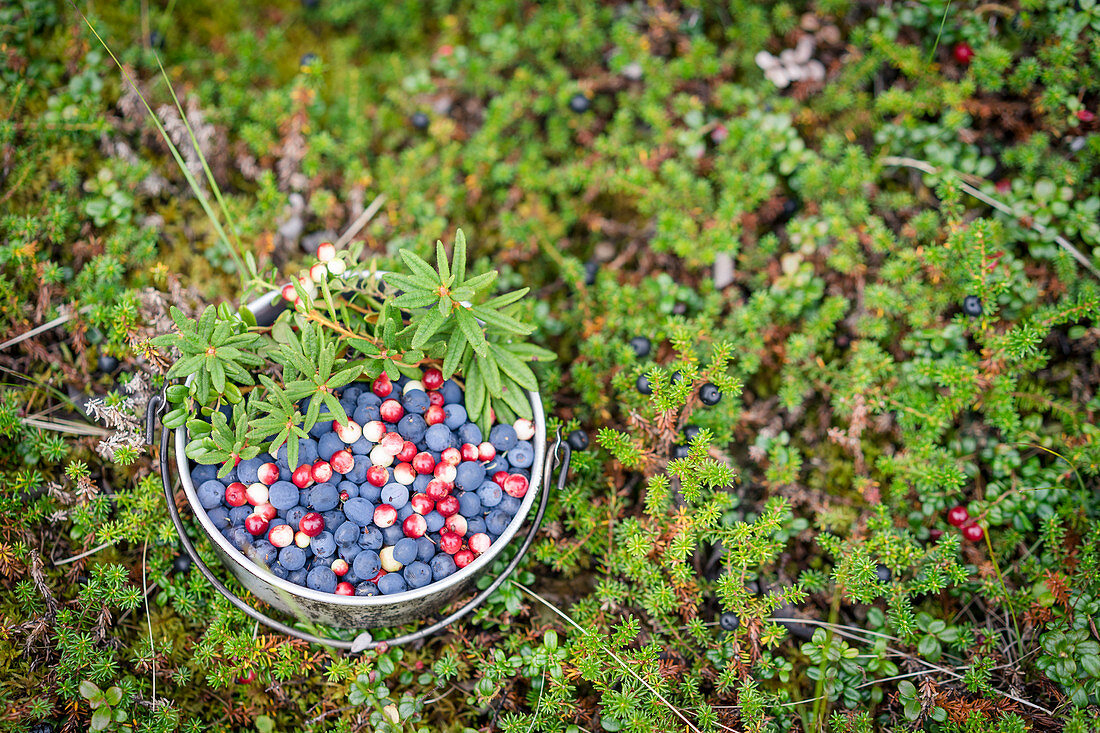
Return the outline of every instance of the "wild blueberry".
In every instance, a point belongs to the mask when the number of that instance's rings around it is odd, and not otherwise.
[[[221,505],[223,499],[225,494],[225,487],[220,481],[214,480],[208,480],[199,485],[197,489],[197,493],[201,506],[205,509],[209,510]]]
[[[370,406],[379,407],[383,401],[382,398],[372,392],[373,391],[366,390],[359,395],[356,401],[357,407]]]
[[[439,512],[432,510],[434,511],[428,513],[425,517],[428,533],[437,532],[445,525],[445,519]]]
[[[337,489],[343,501],[352,498],[357,498],[360,494],[360,484],[345,479],[337,485]],[[348,495],[346,499],[344,498],[345,494]]]
[[[402,592],[408,589],[407,584],[400,572],[389,572],[378,581],[377,585],[382,594],[390,595]]]
[[[384,545],[392,545],[404,537],[404,533],[402,523],[399,522],[382,529],[382,534],[384,542]]]
[[[415,478],[411,487],[411,491],[414,493],[421,493],[432,479],[431,474],[421,474]]]
[[[717,386],[707,381],[699,390],[699,397],[701,402],[706,405],[711,406],[718,404],[723,396]]]
[[[185,573],[191,568],[192,561],[189,555],[185,552],[177,555],[173,562],[172,573]]]
[[[311,65],[316,62],[318,57],[315,53],[311,52],[304,54],[300,57],[299,64],[300,67],[307,67]]]
[[[38,721],[29,728],[28,733],[54,733],[55,727],[48,722],[44,721]]]
[[[206,481],[217,480],[217,476],[218,466],[210,464],[197,464],[192,468],[191,473],[192,484],[197,487]],[[254,478],[252,483],[259,479]]]
[[[439,553],[432,558],[429,564],[431,569],[433,581],[439,581],[454,573],[458,569],[452,557],[445,553]]]
[[[884,563],[877,563],[875,570],[876,576],[882,583],[891,582],[892,574],[889,568]]]
[[[208,517],[219,531],[223,530],[231,526],[230,512],[220,505],[208,511]]]
[[[497,506],[497,510],[501,511],[510,516],[515,514],[519,509],[523,502],[518,498],[508,495],[506,492]]]
[[[484,482],[486,477],[486,473],[484,465],[479,462],[473,461],[465,461],[457,465],[456,476],[454,483],[457,487],[464,490],[474,490]]]
[[[326,593],[334,593],[337,583],[337,576],[329,567],[321,566],[316,567],[309,571],[306,581],[306,586],[313,590]]]
[[[573,450],[580,451],[586,450],[589,444],[589,438],[587,433],[584,430],[578,429],[569,433],[567,437],[567,442]]]
[[[364,436],[360,436],[355,442],[351,444],[348,448],[355,456],[364,456],[368,455],[375,445]],[[357,466],[359,462],[357,459]]]
[[[365,549],[377,550],[381,548],[383,544],[383,538],[380,529],[372,525],[365,528],[358,541],[359,545]]]
[[[411,116],[410,121],[414,128],[421,131],[425,130],[429,127],[430,121],[428,115],[422,112],[416,112]]]
[[[338,490],[332,483],[323,483],[314,486],[309,491],[309,502],[308,506],[315,511],[322,512],[326,512],[334,509],[339,503],[340,499]]]
[[[380,409],[380,405],[368,404],[364,404],[360,401],[353,414],[353,419],[362,426],[370,422],[381,420]]]
[[[332,432],[331,418],[335,417],[326,412],[318,416],[318,421],[308,432],[311,439],[316,440],[320,438],[324,435]]]
[[[304,567],[307,557],[306,552],[301,548],[295,545],[290,545],[280,550],[278,556],[279,563],[286,569],[293,572]]]
[[[494,481],[484,481],[477,491],[477,495],[482,505],[487,508],[496,507],[502,499],[503,495],[502,487]]]
[[[964,298],[962,309],[964,313],[971,317],[977,317],[981,316],[983,312],[983,308],[981,300],[977,296],[969,295]]]
[[[407,565],[416,559],[418,549],[416,540],[411,538],[404,537],[395,543],[393,550],[393,556],[395,560],[403,565]]]
[[[364,527],[372,522],[375,509],[375,504],[362,497],[349,498],[344,504],[343,509],[348,519],[361,527]]]
[[[381,561],[378,553],[372,549],[363,549],[355,558],[352,564],[352,568],[357,576],[368,579],[373,578],[381,568]]]
[[[427,430],[428,426],[424,418],[419,414],[409,413],[402,417],[397,424],[397,432],[405,439],[414,443],[420,442],[424,437]]]
[[[477,445],[481,443],[483,438],[481,430],[475,423],[467,422],[458,428],[457,433],[460,441],[465,444],[466,443]]]
[[[363,483],[366,479],[366,474],[371,466],[370,461],[365,457],[361,457],[355,461],[351,469],[344,474],[343,479],[349,481],[359,484]]]
[[[304,567],[293,571],[290,571],[286,579],[291,582],[301,586],[305,586],[308,572]]]
[[[328,531],[323,531],[311,539],[310,544],[310,548],[316,557],[327,558],[333,555],[336,550],[336,544],[333,538],[333,534]]]
[[[287,579],[290,573],[279,563],[274,564],[269,564],[268,569],[272,574],[281,579]]]
[[[413,561],[406,565],[402,572],[403,577],[410,588],[419,588],[427,585],[432,582],[432,573],[428,565],[423,562],[417,561]]]
[[[356,596],[365,597],[378,596],[379,592],[375,584],[366,579],[356,585],[355,594]]]
[[[511,521],[511,516],[500,510],[494,510],[489,513],[485,519],[487,529],[492,533],[498,535],[503,533]]]
[[[463,395],[462,388],[452,379],[447,379],[439,389],[444,399],[445,403],[459,403],[463,401]]]
[[[335,432],[330,432],[321,436],[318,441],[318,455],[322,460],[329,461],[332,457],[334,453],[344,448],[344,443]]]
[[[100,354],[97,360],[97,367],[99,371],[107,374],[111,374],[118,368],[119,364],[118,359],[108,354]]]
[[[427,563],[436,553],[436,546],[428,536],[423,536],[416,539],[417,547],[417,554],[416,559]]]
[[[511,425],[503,424],[499,424],[490,429],[489,442],[500,452],[506,452],[516,445],[518,441],[518,437],[515,430]]]
[[[333,534],[333,538],[338,545],[344,546],[356,544],[363,529],[354,521],[348,520],[341,524]]]
[[[338,546],[337,554],[342,559],[351,564],[358,555],[364,550],[357,544],[352,544],[350,545]]]
[[[290,509],[285,513],[284,518],[287,523],[293,530],[298,531],[299,529],[299,523],[303,516],[308,513],[308,509],[299,505]]]
[[[578,92],[571,97],[568,104],[571,111],[578,114],[582,114],[588,111],[590,107],[590,100],[585,94]]]
[[[636,381],[635,387],[638,392],[644,395],[651,395],[653,391],[649,378],[644,374],[640,374]]]
[[[687,424],[683,430],[686,442],[690,442],[692,440],[698,435],[701,430],[699,426],[692,424]]]
[[[690,453],[690,449],[688,445],[678,444],[673,447],[672,456],[673,459],[680,459],[687,458]]]
[[[384,486],[381,491],[381,499],[382,503],[391,505],[396,509],[400,509],[408,503],[410,494],[408,487],[400,483],[394,482]]]
[[[277,481],[269,488],[268,501],[277,509],[281,511],[290,509],[298,504],[300,496],[298,488],[293,483],[281,481]]]
[[[422,389],[412,389],[404,394],[402,402],[407,413],[413,413],[422,416],[426,411],[430,405],[430,399],[426,391]]]
[[[401,508],[397,510],[397,520],[395,524],[400,524],[409,516],[414,513],[414,509],[410,503],[406,502]]]
[[[731,612],[725,612],[720,617],[719,623],[723,630],[731,632],[736,630],[740,624],[739,617],[735,614]]]
[[[534,451],[530,441],[518,441],[507,453],[507,458],[512,467],[519,468],[526,468],[531,466],[534,460]]]
[[[428,427],[425,434],[425,442],[429,449],[433,451],[442,451],[449,447],[451,447],[454,441],[454,436],[450,429],[443,424],[439,423]]]
[[[267,567],[274,563],[278,555],[278,551],[271,543],[263,539],[259,539],[249,549],[248,556],[255,561],[261,563]]]
[[[452,431],[458,429],[467,422],[468,418],[466,409],[460,404],[448,404],[443,407],[445,418],[443,424]]]
[[[467,518],[482,514],[482,503],[478,495],[475,491],[463,491],[456,494],[459,501],[460,513]]]

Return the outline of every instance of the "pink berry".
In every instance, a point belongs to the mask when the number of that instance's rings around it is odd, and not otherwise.
[[[406,440],[403,445],[400,451],[396,454],[395,458],[402,462],[411,462],[413,458],[417,455],[417,448],[415,444],[410,441]]]
[[[350,568],[348,564],[343,558],[337,558],[331,562],[330,568],[338,577],[346,574]]]
[[[441,452],[441,462],[456,466],[463,460],[461,451],[459,449],[452,447],[448,447]]]
[[[448,495],[437,500],[436,505],[436,509],[442,516],[447,517],[454,515],[459,511],[459,499],[453,495]]]
[[[294,530],[288,525],[283,524],[270,528],[268,537],[268,541],[277,548],[287,547],[294,542]]]
[[[375,420],[369,422],[362,426],[362,434],[369,441],[373,443],[377,443],[381,441],[386,432],[385,425],[380,421]]]
[[[389,432],[384,435],[379,444],[383,450],[392,456],[396,456],[403,449],[405,441],[401,435],[395,432]]]
[[[343,425],[337,420],[333,420],[333,429],[345,444],[351,444],[356,442],[362,435],[362,427],[353,420],[349,419],[347,425]]]
[[[428,474],[433,472],[435,467],[435,461],[433,456],[429,453],[425,451],[416,454],[413,458],[411,464],[418,474]]]
[[[379,411],[383,421],[390,423],[397,423],[404,415],[404,409],[401,404],[395,399],[386,399],[379,408]]]
[[[434,501],[438,501],[444,497],[449,495],[452,487],[451,483],[438,479],[433,479],[426,485],[425,490],[426,495]]]
[[[471,551],[478,555],[482,554],[488,550],[491,544],[491,540],[486,533],[479,532],[472,535],[468,538],[468,546]]]
[[[509,475],[506,471],[497,471],[492,475],[492,480],[503,488],[506,481]]]
[[[244,526],[247,531],[254,536],[258,536],[267,532],[269,522],[261,516],[256,514],[252,514],[245,519]]]
[[[387,574],[387,570],[381,569],[379,571],[373,578],[369,579],[369,583],[370,582],[377,584],[378,580]]]
[[[950,510],[948,513],[948,521],[952,526],[961,527],[969,520],[969,514],[965,506],[959,505]]]
[[[445,402],[444,398],[441,392],[432,390],[428,392],[430,406],[435,406],[442,407]]]
[[[341,581],[336,586],[334,593],[338,595],[349,596],[354,595],[355,589],[353,585],[346,581]]]
[[[318,483],[324,483],[329,481],[332,477],[333,469],[330,463],[319,458],[313,465],[311,471],[311,475],[313,480]]]
[[[293,285],[288,283],[282,287],[281,292],[282,297],[287,301],[292,303],[296,303],[299,301],[299,297]]]
[[[237,682],[241,684],[249,684],[255,681],[256,677],[256,674],[254,670],[249,670],[248,672],[237,677]]]
[[[294,544],[300,548],[305,549],[310,547],[311,543],[311,536],[300,530],[294,534]]]
[[[239,482],[233,482],[225,489],[225,499],[228,504],[233,507],[239,507],[248,502],[247,491],[247,487],[243,484]]]
[[[442,373],[439,369],[432,367],[425,370],[421,381],[424,387],[428,390],[437,390],[442,386],[444,381]]]
[[[381,398],[386,398],[393,392],[393,384],[389,377],[383,372],[379,377],[375,379],[372,385],[372,390],[375,395]]]
[[[280,471],[277,465],[272,462],[268,462],[261,465],[258,470],[258,477],[260,482],[268,486],[279,480]]]
[[[313,484],[313,466],[307,464],[303,464],[295,469],[292,475],[292,482],[300,489],[306,488]]]
[[[425,493],[415,493],[410,499],[411,506],[415,512],[421,515],[425,515],[429,513],[434,509],[435,501]]]
[[[1010,193],[1011,189],[1011,181],[1006,178],[1001,178],[995,185],[996,192],[1003,195]]]
[[[341,491],[340,493],[340,497],[341,501],[346,501],[350,498],[351,498],[350,494],[346,491]]]
[[[414,513],[405,518],[402,524],[402,529],[405,536],[412,538],[418,538],[424,536],[426,529],[426,520],[419,514]]]
[[[327,279],[328,269],[323,263],[316,263],[309,268],[309,277],[315,282],[321,282]]]
[[[396,522],[397,512],[393,506],[388,504],[380,504],[375,509],[373,517],[375,525],[382,529],[392,526]]]
[[[433,472],[435,478],[449,483],[453,483],[457,475],[457,470],[455,465],[447,462],[442,461],[437,464]]]
[[[465,567],[475,560],[475,554],[468,549],[464,549],[454,554],[454,561],[457,567],[461,568]]]
[[[329,262],[335,257],[336,253],[335,245],[330,242],[324,242],[319,245],[317,251],[317,257],[322,262]]]
[[[1085,109],[1081,109],[1076,112],[1076,115],[1079,121],[1085,123],[1089,123],[1095,121],[1096,117],[1095,113],[1089,110]]]
[[[978,542],[983,538],[984,534],[983,528],[979,525],[975,523],[971,523],[962,527],[962,533],[965,538],[973,542]]]
[[[439,542],[439,549],[448,554],[453,555],[462,548],[462,538],[454,533],[446,532],[441,534]]]
[[[965,42],[960,42],[955,45],[953,49],[953,56],[956,62],[962,65],[969,65],[975,55],[975,52],[969,44]]]
[[[278,515],[278,511],[269,503],[265,502],[260,504],[255,507],[253,514],[259,516],[268,521],[273,520]]]
[[[311,538],[316,536],[321,533],[324,529],[325,524],[323,516],[317,512],[309,512],[303,516],[299,522],[299,530],[307,536]]]
[[[426,423],[430,426],[433,425],[443,423],[445,419],[445,414],[441,406],[431,405],[427,410],[424,415]]]
[[[482,461],[491,461],[496,455],[496,448],[490,443],[486,441],[478,444],[478,459]]]
[[[468,443],[461,445],[460,454],[462,461],[477,461],[480,459],[478,446]]]
[[[930,540],[936,541],[940,539],[943,535],[943,531],[937,528],[933,528],[929,530]]]
[[[379,466],[371,466],[367,471],[367,482],[376,487],[381,487],[388,483],[389,477],[389,473],[385,467]]]
[[[535,428],[534,424],[531,420],[520,418],[513,425],[519,439],[520,440],[530,440],[535,435]]]
[[[404,485],[411,485],[416,477],[416,473],[411,464],[403,462],[398,464],[393,468],[395,481]]]
[[[514,474],[507,477],[504,484],[504,491],[509,495],[515,498],[522,498],[527,492],[529,484],[527,478],[519,474]]]
[[[355,459],[352,453],[347,450],[339,450],[334,453],[330,461],[331,467],[334,472],[344,475],[351,471],[354,467]]]
[[[446,516],[445,526],[448,531],[461,537],[465,536],[468,530],[468,523],[465,517],[457,513]],[[447,499],[452,499],[455,497],[447,497]]]
[[[246,490],[246,497],[248,502],[254,506],[267,502],[269,493],[268,487],[265,484],[257,482],[248,486]]]

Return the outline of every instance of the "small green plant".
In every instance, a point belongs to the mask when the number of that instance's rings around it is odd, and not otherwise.
[[[104,690],[89,680],[85,680],[80,683],[79,690],[81,696],[86,700],[93,711],[90,723],[91,729],[96,731],[113,730],[130,730],[129,726],[118,726],[127,719],[126,711],[119,707],[123,697],[123,690],[117,686],[112,686]]]

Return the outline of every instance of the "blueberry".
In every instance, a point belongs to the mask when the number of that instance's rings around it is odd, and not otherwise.
[[[258,539],[249,549],[248,556],[255,561],[264,565],[269,566],[275,562],[278,556],[278,550],[271,543],[264,539]]]
[[[288,510],[298,504],[300,496],[299,489],[293,483],[281,481],[276,481],[269,489],[269,496],[268,501],[278,510]]]
[[[376,575],[381,568],[381,561],[378,553],[372,549],[364,549],[356,556],[352,565],[354,571],[360,578],[371,579]]]
[[[333,538],[338,545],[345,546],[351,545],[357,543],[362,531],[362,527],[353,521],[349,520],[340,525],[333,533]]]
[[[644,395],[651,395],[653,391],[649,378],[644,373],[636,379],[635,387],[638,392]]]
[[[497,510],[501,511],[510,516],[515,514],[518,511],[522,504],[522,500],[511,496],[505,493],[502,497],[501,501],[497,506]]]
[[[337,433],[333,432],[329,432],[321,436],[318,442],[318,453],[320,458],[326,461],[331,460],[332,456],[335,452],[344,448],[344,444]]]
[[[244,522],[254,509],[251,505],[246,504],[240,507],[236,507],[230,510],[228,516],[229,516],[230,524],[234,526],[242,526]]]
[[[875,570],[877,579],[884,583],[890,582],[892,575],[891,570],[884,564],[878,563]]]
[[[345,479],[338,484],[337,489],[342,498],[346,492],[348,499],[359,497],[360,493],[360,488],[359,484]]]
[[[360,395],[363,394],[363,387],[358,384],[360,383],[353,383],[345,387],[340,395],[341,402],[347,401],[353,404],[357,402]]]
[[[569,445],[573,450],[578,451],[586,450],[589,444],[589,438],[587,433],[580,428],[569,433],[567,437],[567,441]]]
[[[717,386],[712,383],[708,382],[700,387],[699,394],[700,399],[705,405],[712,406],[718,404],[723,396]]]
[[[297,570],[289,572],[289,573],[286,579],[290,582],[302,586],[306,584],[307,575],[308,571],[304,567]]]
[[[797,198],[786,198],[783,203],[781,213],[778,219],[779,223],[784,223],[788,221],[797,213],[799,206],[799,202]]]
[[[309,496],[310,488],[304,488],[299,490],[299,504],[303,507],[309,507]]]
[[[339,527],[348,519],[341,508],[326,512],[322,512],[322,516],[324,520],[324,526],[331,530]]]
[[[476,424],[471,422],[467,422],[460,426],[456,431],[461,442],[470,444],[477,445],[483,442],[482,432]]]
[[[331,420],[336,418],[332,414],[327,413],[318,416],[318,421],[308,432],[309,436],[315,440],[319,439],[323,436],[333,431]]]
[[[427,428],[425,435],[425,440],[429,448],[434,451],[442,451],[449,447],[452,447],[454,440],[454,436],[449,428],[443,424],[435,424]]]
[[[395,524],[382,530],[383,543],[387,545],[393,545],[405,536],[404,535],[401,524]]]
[[[690,450],[689,446],[681,444],[676,444],[673,449],[672,454],[672,459],[682,459],[688,457]]]
[[[360,394],[356,402],[357,407],[379,407],[384,400],[370,391],[365,391]]]
[[[436,546],[428,536],[423,536],[416,539],[417,547],[417,552],[416,559],[425,562],[430,561],[435,555],[437,550]]]
[[[518,441],[507,453],[507,459],[512,466],[518,468],[526,468],[531,466],[534,460],[534,449],[529,441]]]
[[[366,479],[367,472],[370,467],[370,462],[365,458],[356,459],[351,469],[345,476],[345,480],[357,483],[363,483]]]
[[[252,484],[258,482],[258,469],[266,461],[261,457],[265,454],[251,459],[242,460],[236,467],[239,481],[247,486]]]
[[[594,260],[590,260],[584,264],[584,283],[586,286],[590,286],[594,285],[600,266],[598,262]]]
[[[197,487],[203,483],[213,480],[217,480],[217,475],[218,467],[211,464],[197,464],[191,471],[191,477],[193,485]],[[258,480],[258,476],[255,476],[249,483],[253,483]]]
[[[349,450],[355,455],[360,456],[365,456],[370,453],[374,446],[365,436],[360,436],[356,441],[349,446]],[[356,464],[360,463],[359,459],[356,459]]]
[[[324,566],[314,568],[309,571],[306,581],[306,586],[313,590],[326,593],[334,593],[337,583],[337,577],[331,569]]]
[[[97,360],[97,370],[106,374],[111,374],[119,367],[119,362],[117,358],[107,354],[100,354]]]
[[[381,487],[365,482],[360,484],[360,497],[375,504],[380,503]],[[392,482],[392,471],[390,471],[390,475],[388,480]]]
[[[510,467],[506,458],[502,455],[498,455],[488,462],[484,464],[486,469],[486,474],[490,477],[500,471],[508,471]]]
[[[684,427],[683,431],[686,441],[689,442],[695,438],[699,433],[701,429],[699,426],[693,424],[689,424]]]
[[[413,561],[404,568],[402,574],[407,584],[411,588],[419,588],[428,585],[432,580],[432,573],[428,565],[419,561]]]
[[[459,501],[459,513],[468,518],[481,514],[482,510],[482,503],[478,495],[475,491],[462,491],[455,494]]]
[[[336,545],[332,533],[326,530],[321,532],[310,540],[310,548],[316,557],[323,558],[327,558],[334,554],[336,550]]]
[[[740,624],[739,617],[735,614],[731,612],[725,612],[720,617],[719,623],[723,630],[731,632],[736,630]]]
[[[416,559],[418,549],[416,540],[412,538],[404,537],[395,543],[393,551],[393,556],[395,560],[403,565],[407,565]]]
[[[228,510],[221,506],[218,506],[208,511],[208,517],[219,531],[226,529],[232,524]]]
[[[309,491],[309,502],[308,506],[315,511],[322,512],[326,512],[335,508],[340,502],[339,492],[333,484],[329,483],[324,483],[313,486]]]
[[[177,555],[173,562],[172,571],[174,573],[184,573],[188,571],[192,565],[192,561],[189,555],[185,553],[181,553],[180,555]]]
[[[366,527],[359,539],[358,544],[365,549],[378,550],[383,546],[383,538],[380,530],[374,525]]]
[[[454,482],[457,487],[464,490],[474,490],[478,487],[485,481],[486,477],[485,467],[482,463],[475,461],[464,461],[458,464],[456,471],[456,476]]]
[[[200,503],[203,508],[208,510],[221,505],[225,494],[225,487],[220,481],[214,480],[207,480],[198,486],[197,493]]]
[[[582,114],[588,111],[590,107],[590,100],[585,94],[578,92],[571,97],[568,104],[571,111],[578,114]]]
[[[273,564],[269,564],[268,569],[272,574],[281,579],[287,579],[290,573],[283,566],[278,563]]]
[[[337,554],[342,559],[351,564],[354,560],[363,550],[358,544],[351,544],[353,545],[338,546]],[[352,582],[350,579],[348,582]]]
[[[281,549],[278,555],[279,562],[283,567],[289,571],[295,571],[304,567],[307,557],[305,550],[293,544]]]
[[[301,519],[309,510],[302,506],[295,506],[287,511],[284,518],[288,525],[296,532],[299,530],[299,523]]]
[[[418,389],[413,389],[403,395],[402,402],[406,412],[419,415],[423,415],[431,405],[429,395],[424,390]]]
[[[369,581],[363,581],[356,585],[355,592],[356,596],[366,597],[377,596],[379,593],[377,586]]]
[[[360,403],[353,413],[352,419],[360,425],[364,425],[369,422],[379,420],[381,416],[378,405],[366,404]]]
[[[518,441],[518,437],[515,430],[511,425],[503,424],[499,424],[490,429],[489,441],[498,452],[506,452],[516,445]]]
[[[318,57],[315,53],[311,52],[304,54],[300,57],[299,64],[300,67],[307,67],[311,65],[316,62]]]
[[[493,510],[485,518],[486,525],[490,532],[494,534],[499,535],[503,533],[511,521],[512,516],[500,510]]]
[[[371,502],[362,497],[349,498],[344,504],[344,512],[348,519],[361,527],[370,524],[373,518],[375,507]]]
[[[409,441],[416,443],[423,439],[428,428],[427,422],[421,415],[410,412],[404,415],[397,424],[397,432],[404,438]]]
[[[461,387],[452,379],[447,379],[439,390],[443,397],[445,404],[458,403],[463,400],[463,395]]]
[[[500,486],[493,481],[484,481],[477,490],[477,495],[482,505],[487,508],[496,507],[500,502],[503,496],[503,492]]]
[[[389,595],[403,592],[408,589],[407,584],[402,575],[399,573],[390,572],[379,579],[377,585],[382,594]]]
[[[382,488],[381,495],[381,499],[382,503],[392,505],[395,509],[399,509],[407,504],[409,500],[409,491],[408,487],[400,483],[395,482],[387,484]]]
[[[433,581],[439,581],[454,573],[458,569],[452,557],[445,553],[439,553],[430,561],[430,565]]]
[[[432,476],[429,474],[418,474],[411,485],[413,493],[422,492],[426,489],[428,483],[432,480]]]
[[[422,112],[415,112],[410,119],[411,125],[417,130],[423,131],[429,127],[430,121],[428,115]]]
[[[346,582],[354,586],[361,582],[363,580],[356,575],[353,570],[349,569],[345,573],[341,578],[341,581]],[[350,564],[354,558],[354,555],[348,558],[343,558]]]
[[[443,409],[445,417],[443,424],[451,430],[456,430],[468,421],[468,415],[466,409],[460,404],[445,404]]]
[[[651,343],[649,339],[644,336],[636,336],[629,341],[629,345],[634,352],[637,358],[643,358],[649,355],[651,351]]]
[[[977,317],[981,316],[983,312],[983,308],[981,300],[977,296],[969,295],[964,298],[962,309],[964,313],[971,317]]]
[[[406,504],[397,510],[397,523],[399,524],[405,520],[409,516],[415,512],[410,502]]]
[[[434,510],[425,515],[426,527],[428,532],[436,532],[444,526],[445,522],[445,518],[437,511]]]
[[[481,532],[487,532],[487,527],[484,518],[479,516],[468,517],[467,524],[467,536]]]

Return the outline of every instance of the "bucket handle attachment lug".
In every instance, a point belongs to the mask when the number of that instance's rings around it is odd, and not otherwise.
[[[363,631],[352,641],[339,640],[317,636],[292,627],[253,608],[220,581],[202,559],[189,538],[174,497],[168,455],[170,431],[161,425],[160,450],[159,462],[163,488],[169,515],[182,546],[194,565],[215,590],[246,615],[275,631],[311,643],[358,653],[383,646],[394,647],[423,639],[448,627],[480,606],[512,573],[522,560],[540,528],[547,507],[554,470],[558,471],[557,489],[562,492],[567,480],[572,448],[562,439],[559,427],[554,443],[547,452],[540,489],[539,506],[528,531],[516,554],[503,571],[492,583],[452,613],[430,625],[395,638],[375,640],[369,631]],[[147,441],[154,444],[156,420],[163,415],[165,400],[158,395],[150,399],[146,412]]]

